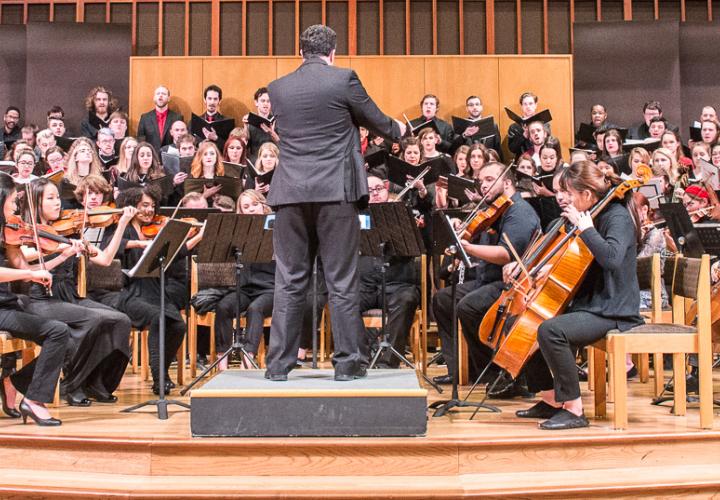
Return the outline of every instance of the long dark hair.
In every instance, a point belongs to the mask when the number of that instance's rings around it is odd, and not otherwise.
[[[15,181],[8,175],[4,174],[0,174],[0,244],[4,245],[4,232],[6,221],[4,210],[4,206],[7,200],[16,190]]]
[[[29,188],[30,194],[35,210],[35,220],[39,223],[40,219],[42,200],[44,193],[46,187],[53,183],[46,178],[38,178],[30,183]],[[31,220],[30,207],[26,196],[23,200],[23,209],[22,211],[24,220],[29,223]]]

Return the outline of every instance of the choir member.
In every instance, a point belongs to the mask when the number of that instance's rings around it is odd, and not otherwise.
[[[105,87],[99,86],[90,90],[85,99],[85,107],[87,111],[87,118],[81,122],[81,135],[95,141],[99,129],[109,127],[110,115],[118,109],[118,104],[111,91]]]
[[[437,149],[444,153],[450,152],[454,138],[454,132],[451,125],[438,117],[437,113],[439,109],[440,103],[439,99],[434,94],[426,94],[421,100],[420,105],[422,114],[420,117],[413,119],[410,123],[413,129],[429,121],[433,121],[440,136],[440,141],[437,145]]]
[[[154,105],[153,109],[141,115],[138,126],[137,135],[138,140],[146,141],[152,146],[155,151],[160,151],[163,145],[171,144],[172,138],[169,133],[170,125],[178,120],[183,121],[183,116],[169,109],[170,97],[170,92],[166,86],[160,86],[155,89],[153,99]]]
[[[274,121],[271,127],[263,123],[260,128],[248,123],[246,114],[242,121],[246,123],[248,150],[248,158],[254,162],[259,152],[260,146],[268,142],[279,143],[279,138],[275,130]],[[253,96],[254,104],[256,109],[255,114],[267,120],[273,120],[271,101],[266,87],[261,87],[256,90]]]

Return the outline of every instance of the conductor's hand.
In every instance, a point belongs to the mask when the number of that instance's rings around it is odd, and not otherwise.
[[[49,271],[43,270],[34,270],[30,272],[30,281],[38,283],[43,285],[52,286],[52,275]]]
[[[398,125],[400,129],[401,136],[403,136],[406,134],[407,130],[407,125],[401,121],[397,119],[395,119],[395,121]]]

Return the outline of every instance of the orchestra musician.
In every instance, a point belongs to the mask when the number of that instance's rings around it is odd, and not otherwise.
[[[563,215],[569,224],[578,228],[581,239],[593,255],[594,261],[571,305],[564,313],[541,323],[538,332],[539,351],[525,367],[529,391],[540,392],[541,400],[529,409],[516,412],[518,417],[543,419],[540,429],[557,430],[589,426],[583,411],[576,360],[577,350],[602,338],[612,329],[627,330],[644,322],[638,313],[640,296],[636,272],[638,230],[628,210],[622,202],[612,202],[593,219],[589,211],[619,181],[615,176],[606,177],[593,162],[578,162],[563,170],[559,178],[559,186],[566,201],[562,203]]]
[[[512,261],[511,253],[505,238],[509,239],[516,251],[522,255],[535,233],[540,232],[540,222],[534,210],[515,189],[515,176],[511,169],[500,178],[505,170],[504,165],[496,162],[488,162],[479,171],[480,190],[488,204],[493,202],[503,194],[513,202],[492,226],[491,230],[485,231],[473,242],[462,239],[463,247],[468,255],[479,260],[475,281],[458,284],[456,288],[457,312],[468,347],[470,360],[470,376],[474,380],[491,360],[490,350],[480,342],[477,333],[484,314],[498,298],[503,288],[502,266]],[[433,308],[448,368],[448,375],[434,378],[435,383],[451,384],[456,354],[446,347],[452,346],[452,303],[450,286],[437,291],[433,299]],[[484,381],[491,381],[499,374],[498,370],[490,368]]]

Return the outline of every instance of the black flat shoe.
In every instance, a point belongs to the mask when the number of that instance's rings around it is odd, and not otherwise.
[[[443,385],[452,384],[453,382],[453,377],[449,375],[445,375],[443,376],[436,376],[432,379],[434,383]]]
[[[13,418],[21,418],[21,413],[12,406],[12,407],[8,405],[4,382],[4,379],[0,379],[0,397],[2,400],[2,410],[8,417]],[[14,404],[14,400],[12,403]]]
[[[87,407],[91,406],[92,402],[88,398],[84,397],[77,397],[73,395],[69,394],[64,397],[66,401],[69,406],[82,407]]]
[[[165,395],[170,395],[171,391],[174,386],[171,381],[167,380],[169,381],[165,381]],[[159,395],[160,394],[159,385],[157,382],[154,382],[152,386],[152,391],[155,395]],[[114,395],[113,398],[114,396],[117,401],[117,399]]]
[[[275,374],[271,373],[267,370],[264,375],[264,379],[265,378],[272,381],[286,381],[288,380],[288,376],[287,374],[279,373]]]
[[[39,426],[59,426],[63,423],[61,420],[51,417],[47,419],[43,419],[37,416],[33,411],[29,404],[23,399],[20,404],[19,408],[23,420],[23,424],[27,424],[27,418],[29,417]]]
[[[550,405],[543,401],[541,401],[526,410],[520,410],[516,411],[516,416],[520,418],[549,419],[562,410],[562,408],[557,408]]]
[[[117,396],[110,394],[103,394],[87,389],[86,388],[86,393],[88,397],[94,400],[99,403],[116,403],[118,400]]]
[[[550,430],[562,430],[588,427],[589,423],[584,414],[579,416],[576,415],[564,409],[560,409],[553,417],[539,424],[539,429]]]
[[[367,375],[367,369],[363,367],[359,369],[354,373],[349,373],[335,372],[334,379],[336,381],[340,381],[342,382],[347,381],[351,381],[356,379],[365,378]]]
[[[536,394],[529,392],[520,382],[514,381],[498,390],[494,390],[488,393],[488,397],[494,399],[512,399],[517,397],[526,398],[532,398]]]

